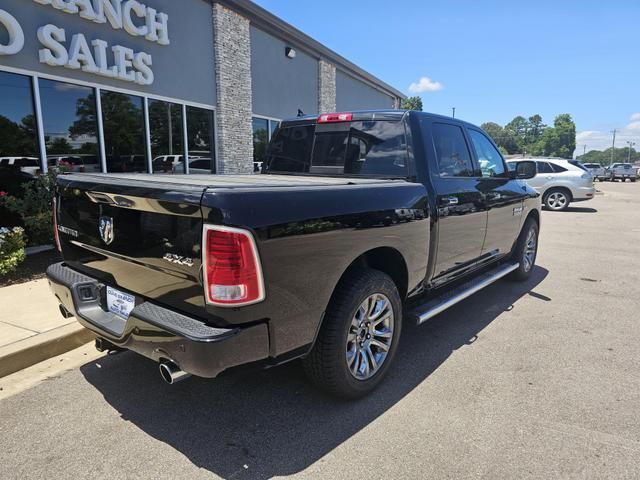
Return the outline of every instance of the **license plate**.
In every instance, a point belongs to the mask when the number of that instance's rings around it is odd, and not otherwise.
[[[134,296],[120,291],[111,287],[107,287],[107,307],[109,311],[126,319],[135,306],[135,298]]]

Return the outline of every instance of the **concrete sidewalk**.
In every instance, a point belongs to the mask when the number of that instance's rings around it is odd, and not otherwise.
[[[0,288],[0,377],[2,377],[77,347],[92,340],[94,336],[80,325],[74,318],[66,319],[59,312],[58,303],[49,290],[47,279],[41,279],[16,285]]]

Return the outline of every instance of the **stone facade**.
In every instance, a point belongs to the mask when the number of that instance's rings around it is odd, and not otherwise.
[[[330,63],[320,58],[318,72],[319,72],[318,95],[318,113],[334,112],[336,109],[336,67]]]
[[[217,131],[217,157],[218,173],[237,173],[253,173],[252,95],[250,23],[248,19],[217,3],[213,3],[215,72],[217,93],[216,127]]]

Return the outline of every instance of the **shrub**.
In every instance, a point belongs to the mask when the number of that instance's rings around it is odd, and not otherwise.
[[[52,217],[52,200],[55,182],[55,173],[51,172],[46,175],[40,175],[29,182],[24,184],[22,196],[18,196],[5,194],[0,196],[0,204],[8,210],[17,214],[20,216],[25,227],[27,237],[29,245],[48,244],[53,242]]]
[[[20,227],[15,227],[11,229],[4,227],[0,229],[0,277],[15,271],[19,263],[25,259],[25,247],[24,230]]]

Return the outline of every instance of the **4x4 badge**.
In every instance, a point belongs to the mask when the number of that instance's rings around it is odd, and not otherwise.
[[[99,220],[99,230],[100,236],[104,243],[108,245],[112,243],[114,239],[113,218],[105,216],[101,216]]]

